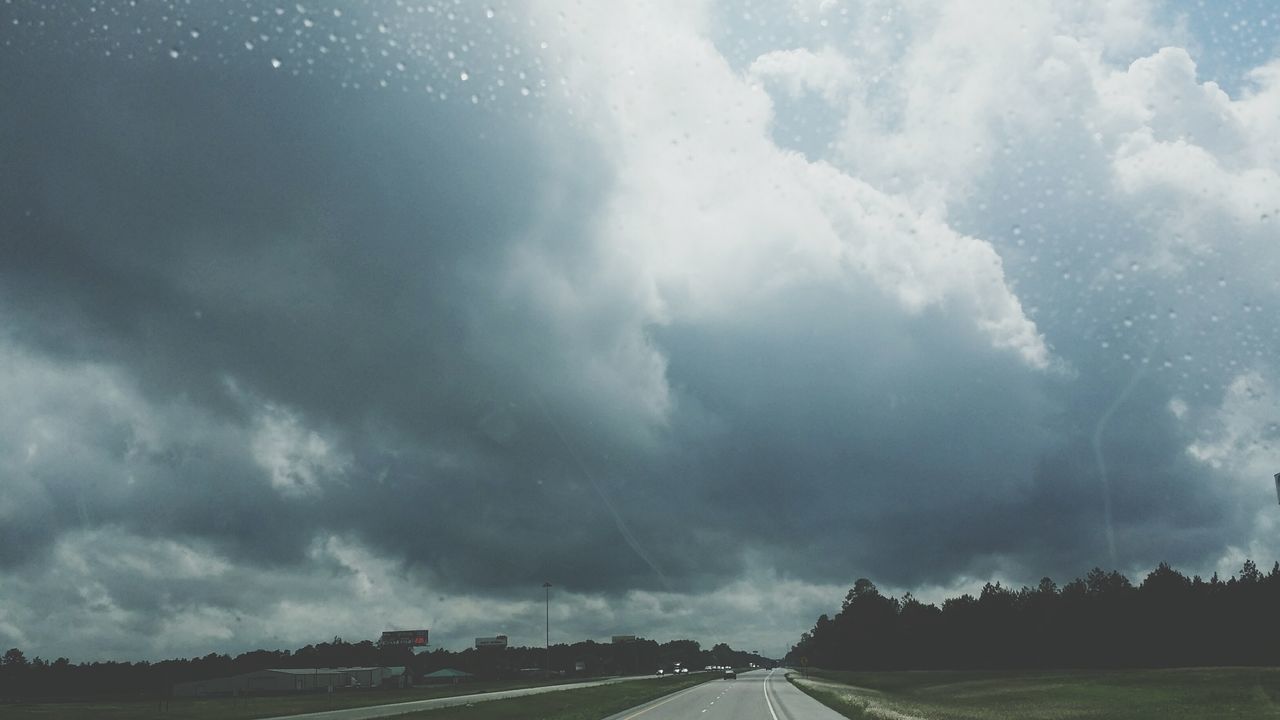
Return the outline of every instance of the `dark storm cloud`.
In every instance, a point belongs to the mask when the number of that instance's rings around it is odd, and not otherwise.
[[[560,178],[556,190],[573,198],[548,217],[542,182],[572,147],[547,146],[534,122],[392,91],[334,92],[333,77],[284,78],[257,59],[234,59],[227,64],[187,63],[142,49],[143,59],[86,62],[88,50],[44,56],[31,49],[8,52],[6,133],[4,298],[16,338],[51,355],[125,366],[152,400],[186,396],[232,423],[249,424],[248,411],[228,386],[295,408],[357,450],[362,462],[352,473],[350,504],[339,490],[329,500],[334,524],[393,532],[428,526],[412,544],[475,547],[463,579],[513,540],[484,523],[490,513],[506,529],[564,521],[529,509],[550,502],[577,524],[585,493],[579,487],[551,498],[531,491],[541,475],[574,471],[561,450],[540,458],[551,437],[531,437],[504,450],[512,405],[534,406],[523,366],[553,365],[559,349],[501,286],[503,253],[525,233],[544,233],[530,242],[571,246],[577,220],[563,215],[591,202],[603,178],[588,157],[573,160],[573,178]],[[165,456],[144,460],[153,477],[112,507],[96,492],[91,465],[62,469],[68,493],[49,497],[55,515],[88,501],[95,521],[121,521],[147,532],[221,537],[247,557],[294,557],[329,510],[281,500],[241,452],[195,436],[192,448],[165,448]],[[424,440],[465,458],[469,468],[442,471],[416,453]],[[55,535],[33,529],[13,544],[26,556]],[[36,515],[31,528],[60,527]],[[404,524],[391,520],[403,508]]]
[[[409,563],[433,567],[442,586],[505,588],[555,571],[593,589],[659,583],[662,572],[727,570],[731,556],[693,559],[665,520],[629,529],[623,508],[650,494],[666,502],[675,479],[652,481],[644,461],[616,435],[620,409],[591,408],[593,389],[572,375],[576,354],[610,342],[628,299],[595,298],[598,329],[567,339],[506,276],[508,256],[526,244],[553,258],[552,272],[589,273],[582,234],[609,176],[582,140],[548,137],[544,120],[492,112],[392,90],[335,91],[335,77],[281,75],[257,57],[198,63],[141,48],[136,60],[109,59],[84,67],[90,46],[44,56],[29,48],[15,52],[3,93],[16,100],[8,117],[7,256],[2,285],[17,339],[55,359],[95,360],[123,368],[153,403],[179,396],[243,433],[222,446],[205,439],[130,461],[146,470],[143,481],[109,501],[88,465],[62,470],[67,490],[47,497],[61,523],[33,515],[16,561],[57,538],[56,527],[118,522],[146,535],[212,537],[236,557],[251,562],[296,562],[316,532],[352,530]],[[287,499],[275,492],[243,446],[263,401],[289,407],[352,453],[357,462],[321,498]],[[664,554],[662,565],[645,558],[650,544]]]

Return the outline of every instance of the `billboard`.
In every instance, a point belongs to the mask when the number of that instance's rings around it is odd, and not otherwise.
[[[423,629],[419,630],[389,631],[383,632],[378,642],[379,645],[385,647],[397,646],[424,647],[428,646],[428,630]]]
[[[475,647],[480,648],[484,647],[503,648],[507,647],[508,637],[504,635],[499,635],[492,637],[479,637],[475,638]]]

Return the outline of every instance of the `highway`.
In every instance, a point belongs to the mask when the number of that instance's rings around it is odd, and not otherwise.
[[[647,679],[643,676],[613,678],[602,680],[562,684],[421,700],[382,705],[359,707],[268,718],[263,720],[362,720],[390,717],[413,712],[465,705],[488,701],[513,698],[530,695]]]
[[[761,671],[740,674],[735,680],[714,680],[611,716],[605,720],[845,720],[842,716],[801,692],[785,679],[783,671]]]

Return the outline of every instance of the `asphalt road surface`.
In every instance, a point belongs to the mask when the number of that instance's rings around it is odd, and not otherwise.
[[[781,670],[743,672],[734,680],[714,680],[611,716],[605,720],[845,720],[842,716],[801,692],[786,680]]]
[[[375,718],[391,717],[407,713],[531,695],[630,681],[649,679],[641,676],[562,684],[439,698],[363,707],[343,709],[269,718],[264,720],[365,720]]]

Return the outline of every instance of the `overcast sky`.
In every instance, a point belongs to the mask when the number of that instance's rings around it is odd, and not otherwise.
[[[433,645],[461,650],[476,636],[507,633],[515,644],[541,642],[545,580],[551,582],[551,640],[686,637],[779,656],[860,577],[932,600],[995,580],[1016,585],[1114,567],[1137,579],[1161,560],[1203,574],[1280,559],[1280,513],[1270,475],[1280,470],[1280,18],[1269,3],[1051,2],[514,2],[1,1],[0,18],[0,645],[47,657],[147,659],[374,638],[384,629],[431,628]]]

